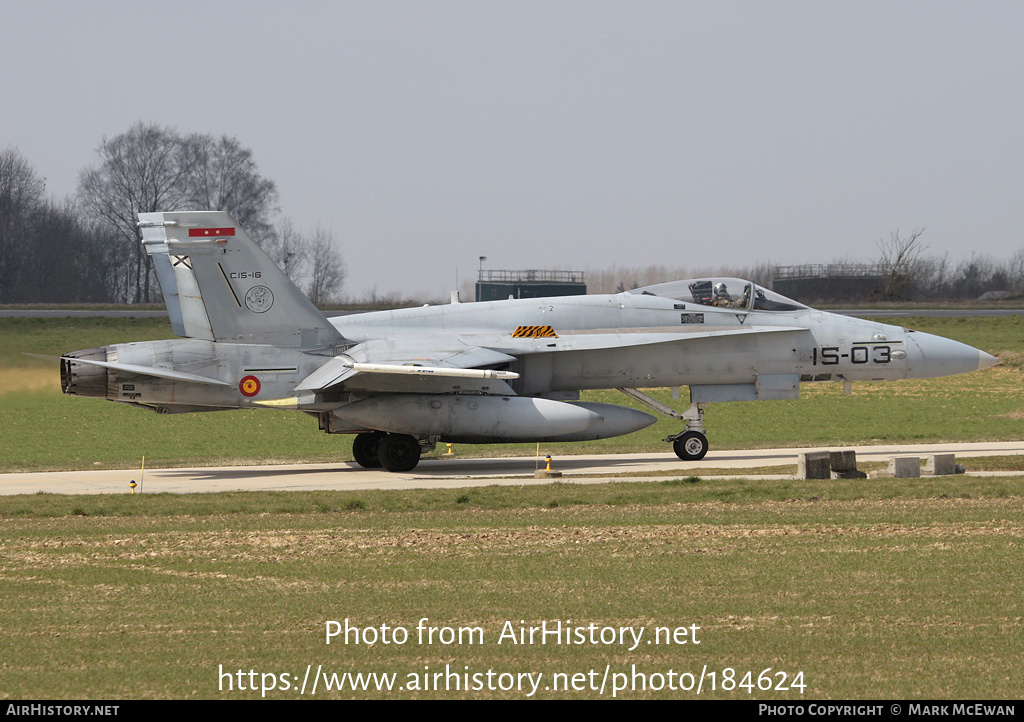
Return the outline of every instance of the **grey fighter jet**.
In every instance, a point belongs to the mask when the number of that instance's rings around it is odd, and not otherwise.
[[[682,460],[701,460],[709,448],[702,418],[707,402],[798,398],[801,382],[845,382],[935,377],[984,369],[998,362],[992,355],[951,340],[894,326],[817,311],[746,280],[702,277],[614,294],[449,304],[326,318],[224,211],[140,213],[144,245],[154,262],[177,339],[113,345],[67,353],[61,358],[61,382],[64,393],[104,398],[164,413],[198,412],[232,408],[300,409],[316,419],[322,432],[354,435],[353,453],[360,466],[407,472],[438,442],[470,443],[582,441],[628,434],[652,424],[656,417],[631,408],[579,400],[581,389],[618,389],[659,412],[680,420],[683,430],[667,439]],[[646,395],[641,388],[689,386],[690,406],[682,413]]]

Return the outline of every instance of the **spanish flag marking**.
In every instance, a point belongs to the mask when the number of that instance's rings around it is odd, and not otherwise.
[[[258,378],[251,375],[243,377],[239,384],[239,389],[242,394],[247,397],[252,397],[258,394],[261,388],[260,382]]]
[[[189,237],[214,237],[235,236],[235,228],[191,228],[189,231]]]

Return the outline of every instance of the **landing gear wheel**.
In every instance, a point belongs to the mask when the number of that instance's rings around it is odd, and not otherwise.
[[[357,434],[353,442],[353,454],[356,462],[365,469],[381,468],[381,462],[379,458],[379,447],[381,442],[386,436],[385,432],[376,431],[374,432]]]
[[[704,434],[694,431],[690,431],[684,433],[674,440],[673,445],[673,450],[680,459],[688,461],[694,461],[703,459],[708,450],[709,446],[706,436]]]
[[[418,440],[411,436],[403,434],[388,434],[380,443],[378,450],[378,456],[381,464],[388,472],[404,472],[411,471],[417,465],[420,458],[421,450]]]

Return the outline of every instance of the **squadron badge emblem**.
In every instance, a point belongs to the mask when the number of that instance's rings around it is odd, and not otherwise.
[[[267,311],[272,307],[274,300],[273,294],[269,288],[261,285],[250,288],[245,297],[245,304],[253,313],[263,313]]]

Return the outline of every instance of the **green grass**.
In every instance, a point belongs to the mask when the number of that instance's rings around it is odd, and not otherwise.
[[[1024,490],[1024,477],[925,477],[902,479],[844,480],[812,480],[792,479],[767,482],[729,477],[676,476],[667,478],[598,484],[553,483],[542,485],[472,487],[467,489],[221,492],[216,494],[183,494],[157,493],[102,495],[74,495],[41,493],[1,497],[0,519],[77,517],[150,517],[185,516],[197,518],[231,514],[301,514],[363,511],[374,512],[425,512],[533,510],[581,505],[638,505],[653,506],[676,503],[697,504],[723,502],[738,504],[807,501],[858,501],[864,499],[997,498],[1021,495]]]
[[[652,673],[740,670],[803,673],[806,692],[703,691],[706,698],[850,699],[855,698],[1016,698],[1024,665],[1021,656],[1024,581],[1018,572],[1024,528],[1020,513],[1024,480],[952,477],[903,483],[799,482],[777,485],[701,480],[575,487],[569,485],[433,492],[171,495],[53,498],[45,494],[11,500],[25,509],[0,523],[0,594],[11,601],[2,620],[4,694],[16,698],[259,698],[260,692],[220,689],[218,671],[301,676],[309,664],[329,672],[394,672],[401,679],[450,666],[461,672],[542,673],[547,684],[556,673]],[[640,629],[698,627],[699,645],[527,645],[497,644],[507,621],[517,628],[555,622]],[[360,627],[401,627],[411,634],[406,645],[324,643],[328,619]],[[436,627],[480,627],[484,644],[419,644],[414,628],[423,617]],[[523,698],[519,691],[322,692],[318,697]],[[554,691],[541,688],[539,698],[598,698],[595,690]],[[692,692],[637,690],[622,697],[696,698]],[[268,693],[270,698],[295,699],[291,690]]]

